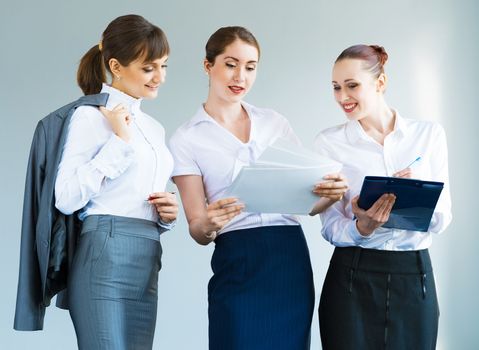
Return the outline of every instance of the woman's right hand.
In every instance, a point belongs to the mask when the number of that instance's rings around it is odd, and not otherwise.
[[[239,199],[232,197],[221,199],[209,204],[207,208],[206,216],[204,224],[206,238],[213,240],[216,236],[218,231],[222,229],[225,225],[241,212],[244,208],[244,204],[235,204]]]
[[[128,109],[122,104],[119,104],[111,110],[106,109],[105,107],[101,106],[99,108],[101,112],[108,121],[112,129],[115,134],[126,142],[130,141],[130,134],[129,125],[131,120]]]
[[[352,207],[352,211],[356,218],[357,219],[356,224],[358,231],[364,236],[369,236],[378,228],[388,221],[390,213],[397,197],[393,194],[389,194],[385,193],[367,210],[361,209],[358,205],[358,200],[359,196],[355,196],[351,201]]]

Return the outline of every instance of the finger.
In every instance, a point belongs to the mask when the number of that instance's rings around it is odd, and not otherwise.
[[[323,179],[328,180],[340,181],[344,181],[346,180],[345,176],[341,173],[332,173],[324,176]]]
[[[211,214],[213,217],[217,217],[225,215],[227,215],[230,213],[243,210],[244,209],[244,205],[232,205],[221,209],[217,209],[212,211]]]
[[[104,114],[108,114],[107,113],[111,111],[106,108],[107,107],[101,106],[99,106],[99,110]]]
[[[168,213],[174,213],[178,212],[178,207],[176,206],[162,206],[160,207],[156,207],[157,211],[159,214]]]
[[[236,202],[237,202],[238,199],[234,197],[227,197],[229,198],[224,198],[214,202],[208,205],[208,209],[212,209],[212,210],[221,208],[224,206],[232,204]]]
[[[226,214],[216,217],[217,220],[224,221],[228,222],[229,221],[236,216],[240,214],[242,210],[235,210],[237,211],[230,212]]]
[[[116,105],[112,110],[112,111],[116,111],[125,110],[126,108],[124,104],[120,103]]]
[[[313,190],[313,192],[319,195],[340,194],[344,194],[346,192],[346,188],[341,188],[323,189],[320,188],[318,189]]]
[[[380,221],[385,222],[389,216],[390,213],[395,201],[395,196],[392,194],[387,194],[387,196],[382,204],[378,209],[376,218]]]
[[[164,214],[160,215],[161,220],[166,222],[168,223],[172,221],[176,220],[177,216],[178,215],[172,214]]]

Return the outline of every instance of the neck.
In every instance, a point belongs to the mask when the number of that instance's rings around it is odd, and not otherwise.
[[[389,108],[385,102],[379,105],[377,109],[368,116],[364,118],[359,121],[366,133],[370,134],[381,135],[385,137],[391,132],[393,131],[395,122],[395,115],[393,111]]]
[[[207,113],[217,121],[221,123],[229,122],[237,120],[243,118],[243,111],[242,106],[240,102],[227,102],[213,96],[209,95],[204,105],[204,108]]]

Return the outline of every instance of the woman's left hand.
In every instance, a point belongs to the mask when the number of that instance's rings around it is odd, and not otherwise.
[[[327,198],[333,201],[341,200],[344,194],[348,189],[347,179],[343,174],[339,173],[329,174],[322,179],[326,180],[315,185],[313,191],[318,196]]]
[[[157,192],[149,195],[148,200],[149,203],[155,205],[156,209],[161,220],[165,223],[170,223],[177,219],[178,211],[178,205],[175,193],[167,192]]]

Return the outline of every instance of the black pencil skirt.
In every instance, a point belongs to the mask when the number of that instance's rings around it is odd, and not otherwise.
[[[324,350],[355,350],[396,349],[433,350],[436,346],[439,312],[433,273],[429,254],[427,250],[413,251],[388,251],[350,247],[335,249],[323,287],[319,307],[319,317],[322,346]]]
[[[210,281],[208,290],[209,300],[209,350],[309,350],[311,324],[314,306],[314,292],[313,277],[308,247],[301,227],[297,226],[272,226],[238,230],[225,233],[218,237],[211,263],[214,274]]]

